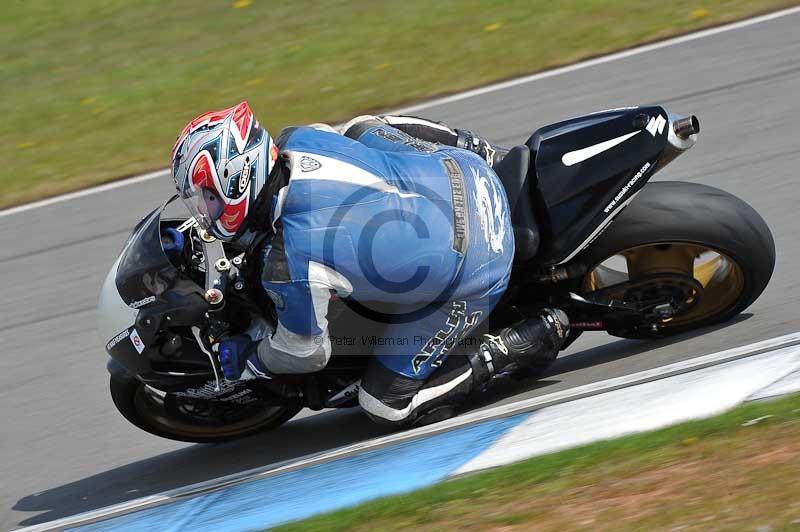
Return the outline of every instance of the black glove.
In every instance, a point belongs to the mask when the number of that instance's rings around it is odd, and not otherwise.
[[[456,129],[458,136],[456,147],[471,151],[479,155],[486,160],[487,164],[494,166],[502,157],[506,153],[502,152],[498,153],[496,149],[492,147],[487,140],[477,136],[472,131]]]

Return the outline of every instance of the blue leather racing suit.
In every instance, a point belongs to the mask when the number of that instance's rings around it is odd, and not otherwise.
[[[345,299],[366,315],[389,316],[377,337],[364,330],[373,358],[361,384],[359,402],[372,417],[399,424],[413,418],[418,409],[463,385],[471,373],[468,363],[446,368],[448,355],[491,313],[508,284],[514,252],[514,241],[507,199],[502,184],[486,160],[469,151],[419,139],[390,124],[388,120],[369,117],[348,128],[347,135],[311,127],[290,128],[276,140],[290,179],[272,197],[271,221],[274,235],[264,249],[263,288],[275,304],[279,323],[275,333],[260,343],[257,355],[271,374],[320,371],[327,363],[334,343],[343,341],[330,335],[328,319],[332,298]]]

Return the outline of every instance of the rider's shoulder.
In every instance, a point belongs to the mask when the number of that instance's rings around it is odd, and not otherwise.
[[[305,126],[290,126],[281,131],[276,140],[276,144],[282,149],[291,149],[295,146],[301,146],[309,144],[313,145],[317,144],[328,145],[332,143],[336,144],[342,142],[349,143],[349,139],[341,135],[329,126],[324,128],[317,124]]]

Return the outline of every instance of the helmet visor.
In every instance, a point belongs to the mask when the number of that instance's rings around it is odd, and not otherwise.
[[[225,206],[221,196],[215,191],[204,187],[199,187],[186,191],[180,196],[190,213],[195,219],[200,227],[205,230],[209,230],[223,214]]]

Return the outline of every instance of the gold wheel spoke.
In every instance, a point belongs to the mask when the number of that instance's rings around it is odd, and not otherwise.
[[[687,243],[674,242],[670,243],[648,244],[624,250],[605,260],[586,275],[583,285],[584,292],[615,290],[614,286],[619,285],[619,295],[628,294],[634,297],[648,286],[652,287],[663,286],[666,298],[685,282],[679,279],[693,280],[697,289],[685,295],[682,310],[672,316],[661,321],[663,327],[685,326],[702,321],[728,310],[738,301],[744,289],[744,276],[739,265],[721,252],[710,248]],[[620,271],[623,259],[628,273]]]
[[[722,264],[723,260],[722,256],[718,255],[716,257],[701,264],[695,267],[694,272],[694,277],[702,284],[704,288],[708,286],[718,269]]]

